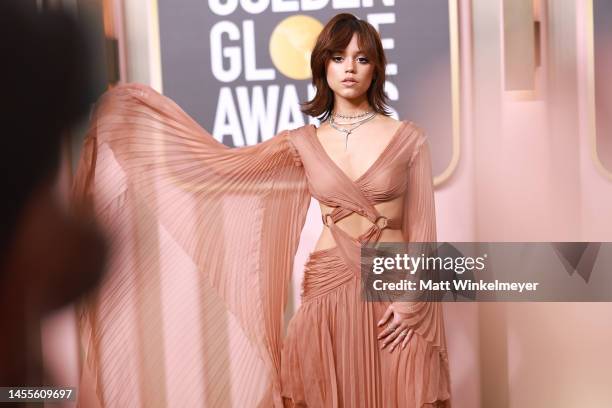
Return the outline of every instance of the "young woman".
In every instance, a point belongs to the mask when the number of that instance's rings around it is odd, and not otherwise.
[[[320,127],[309,125],[283,132],[256,146],[231,149],[217,142],[169,99],[142,85],[123,85],[108,93],[99,104],[85,147],[75,184],[75,199],[91,198],[117,244],[108,281],[82,311],[81,329],[85,352],[82,389],[92,389],[99,406],[121,402],[171,401],[195,394],[212,407],[229,398],[228,406],[351,407],[449,407],[450,385],[441,304],[424,302],[398,303],[362,301],[360,290],[360,247],[369,242],[433,242],[436,238],[430,157],[425,134],[411,122],[390,119],[383,90],[386,60],[379,36],[371,25],[343,12],[329,21],[319,36],[310,61],[317,96],[303,108],[304,113],[322,119]],[[283,314],[293,261],[311,195],[319,201],[325,227],[305,266],[301,306],[292,319],[283,340]],[[199,316],[169,312],[185,301],[180,291],[167,289],[190,267],[197,273]],[[167,321],[179,318],[198,326],[187,349],[174,336]],[[190,353],[188,359],[174,358],[174,349]],[[184,379],[169,380],[179,369]]]

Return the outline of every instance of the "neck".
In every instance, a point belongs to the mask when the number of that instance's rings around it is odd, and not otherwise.
[[[350,100],[339,98],[337,98],[334,104],[333,112],[336,114],[347,115],[354,115],[359,114],[372,109],[368,102],[366,98],[361,98],[358,100]]]

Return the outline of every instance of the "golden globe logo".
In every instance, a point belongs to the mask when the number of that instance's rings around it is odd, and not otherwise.
[[[303,15],[298,15],[289,17],[281,21],[272,32],[269,44],[269,50],[272,61],[277,70],[287,77],[296,80],[303,80],[311,77],[310,64],[310,60],[311,52],[314,47],[317,37],[324,26],[318,20],[312,17]]]

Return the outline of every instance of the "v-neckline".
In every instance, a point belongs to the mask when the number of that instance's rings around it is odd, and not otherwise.
[[[313,124],[310,125],[313,133],[313,138],[315,139],[315,143],[322,152],[325,157],[337,171],[347,179],[353,183],[358,184],[363,179],[375,168],[395,142],[404,129],[410,122],[402,120],[400,125],[391,138],[385,147],[370,166],[358,177],[355,179],[351,179],[347,173],[335,162],[327,152],[317,136],[317,127]]]

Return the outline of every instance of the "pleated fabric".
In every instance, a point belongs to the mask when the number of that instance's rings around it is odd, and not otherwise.
[[[288,130],[258,145],[233,149],[221,144],[170,100],[146,86],[132,84],[117,87],[105,94],[97,106],[86,140],[74,183],[74,200],[91,201],[112,242],[110,268],[101,288],[79,308],[83,356],[81,406],[135,407],[178,406],[280,406],[280,357],[284,311],[291,271],[310,198],[302,168],[295,165],[287,140]]]
[[[377,322],[390,303],[362,302],[359,281],[361,244],[378,241],[384,228],[402,229],[406,242],[435,242],[435,217],[429,149],[423,132],[410,122],[403,122],[386,149],[358,180],[350,180],[326,154],[312,125],[282,132],[258,145],[231,149],[218,142],[168,98],[143,85],[129,84],[110,90],[98,104],[85,143],[72,192],[74,201],[90,202],[112,241],[109,271],[100,288],[79,306],[82,364],[79,398],[80,406],[341,407],[412,407],[449,406],[450,386],[441,305],[433,302],[394,303],[408,318],[416,331],[407,348],[390,354],[379,349]],[[312,253],[305,267],[301,306],[293,317],[283,340],[283,317],[293,262],[311,195],[335,210],[323,217],[336,241],[336,247]],[[359,237],[351,237],[335,223],[354,212],[372,220],[372,227]],[[387,219],[374,205],[404,195],[403,219]]]
[[[405,349],[397,349],[390,353],[387,348],[380,350],[381,342],[376,338],[383,328],[377,327],[377,323],[390,303],[384,302],[362,302],[359,278],[347,269],[336,248],[312,252],[305,266],[302,304],[290,322],[283,348],[282,361],[283,396],[287,407],[450,407],[450,387],[446,349],[435,345],[420,333],[413,336]],[[443,330],[428,326],[427,330]],[[421,322],[427,326],[431,322]],[[427,320],[434,321],[430,315]]]

